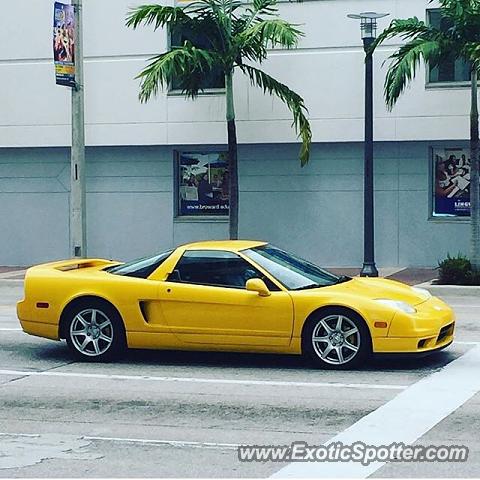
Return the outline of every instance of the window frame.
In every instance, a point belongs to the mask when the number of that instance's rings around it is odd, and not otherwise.
[[[224,96],[226,92],[225,86],[223,87],[218,87],[206,88],[199,91],[199,96]],[[171,83],[169,83],[167,91],[167,97],[184,97],[185,94],[179,89],[174,89]],[[166,28],[167,36],[167,51],[171,51],[172,47],[172,32],[170,28]],[[186,2],[177,2],[176,0],[176,4],[180,3],[182,4]]]
[[[109,266],[103,269],[106,273],[117,276],[135,278],[143,280],[149,280],[152,275],[175,253],[175,249],[170,249],[154,255],[138,258],[128,262],[123,262]],[[157,260],[145,266],[137,268],[136,270],[125,273],[121,271],[127,269],[140,265],[153,259]],[[148,274],[142,275],[137,274],[144,270],[147,269]]]
[[[449,81],[445,81],[433,82],[430,80],[431,68],[429,63],[427,62],[425,66],[425,89],[461,89],[470,88],[471,84],[470,80]],[[441,8],[431,8],[426,10],[426,24],[430,26],[430,13],[435,12],[440,12]]]
[[[185,250],[175,264],[171,272],[168,276],[165,281],[172,283],[188,285],[200,286],[212,288],[225,288],[242,291],[246,291],[246,285],[242,287],[238,286],[191,282],[190,281],[174,280],[170,278],[174,273],[182,260],[188,253],[195,252],[200,252],[206,254],[215,252],[226,253],[235,257],[251,267],[259,276],[254,278],[258,278],[264,281],[271,293],[281,292],[282,288],[268,275],[263,272],[247,258],[241,255],[237,252],[226,250],[190,249],[192,250]]]
[[[443,214],[435,214],[435,176],[436,174],[434,166],[434,154],[436,150],[444,150],[448,149],[457,150],[468,150],[468,146],[460,141],[453,145],[433,144],[429,146],[428,153],[428,184],[429,182],[428,191],[428,222],[445,223],[471,223],[471,216],[454,216]]]
[[[199,154],[199,155],[215,153],[215,154],[228,153],[228,151],[221,147],[206,146],[200,150],[195,148],[190,149],[186,148],[182,149],[175,149],[173,152],[173,160],[174,166],[173,179],[174,183],[173,190],[174,199],[173,204],[173,217],[174,223],[202,223],[206,222],[223,223],[228,223],[230,218],[230,198],[228,199],[229,207],[228,214],[218,215],[182,215],[180,211],[180,157],[182,153],[187,154]]]

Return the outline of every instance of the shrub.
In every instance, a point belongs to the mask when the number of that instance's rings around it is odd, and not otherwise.
[[[475,272],[472,271],[467,273],[466,282],[467,285],[475,285],[480,286],[480,272],[475,273]]]
[[[453,257],[448,254],[446,259],[440,262],[439,263],[439,277],[438,284],[463,285],[480,285],[480,273],[473,272],[471,264],[468,258],[459,253],[456,257]]]

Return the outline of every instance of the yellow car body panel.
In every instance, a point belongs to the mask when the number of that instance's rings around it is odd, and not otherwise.
[[[301,354],[302,333],[305,323],[312,314],[325,307],[344,307],[354,311],[363,318],[369,330],[374,353],[403,353],[426,352],[440,348],[452,342],[454,333],[454,314],[450,307],[438,298],[428,298],[406,285],[386,279],[355,278],[347,282],[311,290],[289,291],[272,275],[241,252],[246,249],[266,245],[263,241],[219,241],[198,243],[180,246],[146,279],[108,273],[103,269],[120,263],[101,259],[70,260],[45,264],[29,268],[25,281],[25,297],[17,306],[18,317],[25,332],[37,336],[59,340],[61,336],[60,323],[64,310],[71,302],[84,297],[98,297],[111,303],[118,311],[125,325],[128,346],[133,348],[200,350],[213,350],[297,354]],[[234,252],[249,262],[277,286],[278,290],[265,297],[249,290],[172,282],[167,279],[186,250],[211,250]],[[413,306],[417,312],[408,314],[377,301],[379,298],[405,302]]]

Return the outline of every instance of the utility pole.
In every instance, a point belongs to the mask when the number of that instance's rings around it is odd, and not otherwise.
[[[70,248],[72,257],[86,258],[87,253],[86,224],[86,192],[85,159],[85,132],[84,109],[84,83],[83,60],[83,23],[82,0],[72,0],[75,14],[75,48],[74,52],[75,62],[75,85],[72,89],[72,137],[71,160],[71,182],[70,205]]]

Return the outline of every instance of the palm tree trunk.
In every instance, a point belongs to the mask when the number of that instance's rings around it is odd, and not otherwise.
[[[233,71],[226,75],[226,113],[228,141],[229,175],[229,234],[231,240],[238,240],[238,224],[239,202],[238,179],[237,142],[235,118],[234,98],[233,93]]]
[[[480,272],[480,181],[479,176],[480,172],[479,151],[479,122],[478,99],[478,77],[477,70],[473,67],[471,75],[471,93],[472,98],[471,115],[471,133],[470,146],[471,154],[470,191],[471,213],[471,261],[472,267],[475,272]]]

